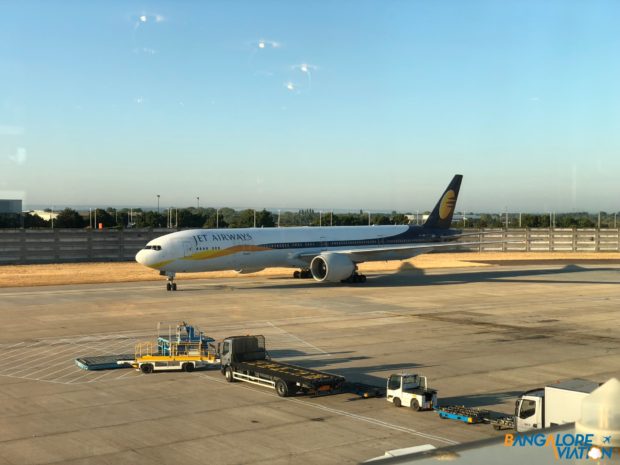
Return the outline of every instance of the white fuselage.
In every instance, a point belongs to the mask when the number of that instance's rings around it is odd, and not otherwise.
[[[390,226],[310,227],[273,228],[207,229],[196,229],[180,231],[162,236],[149,242],[146,247],[138,252],[135,259],[143,265],[173,273],[230,270],[250,272],[270,267],[284,267],[307,268],[312,256],[330,252],[374,250],[371,258],[353,259],[354,262],[405,259],[427,251],[414,249],[394,250],[395,247],[430,242],[437,238],[433,231],[416,227],[415,234],[406,233],[412,229],[406,225]],[[392,250],[379,251],[383,248]]]

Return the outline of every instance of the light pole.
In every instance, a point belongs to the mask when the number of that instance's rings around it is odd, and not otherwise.
[[[157,211],[159,215],[160,212],[160,196],[161,195],[157,194]]]
[[[321,228],[322,224],[322,211],[319,211],[319,225]]]
[[[219,209],[220,211],[219,207],[216,211],[216,229],[219,229]]]
[[[253,213],[254,220],[253,223],[253,227],[256,228],[256,211],[254,208]]]
[[[368,212],[368,224],[370,227],[371,223],[371,214],[369,210]]]
[[[282,210],[278,209],[278,220],[277,225],[278,229],[280,227],[281,211]]]
[[[199,203],[200,197],[198,196],[196,197],[197,201],[197,209],[199,209]]]
[[[330,213],[330,226],[333,226],[333,209]]]

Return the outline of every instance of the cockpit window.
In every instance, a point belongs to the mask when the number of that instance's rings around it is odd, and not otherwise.
[[[162,247],[159,245],[147,245],[143,248],[146,250],[154,250],[158,251],[162,250]]]

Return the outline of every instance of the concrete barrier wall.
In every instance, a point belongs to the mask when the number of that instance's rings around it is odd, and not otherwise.
[[[60,229],[39,230],[0,229],[0,264],[25,264],[44,263],[132,261],[137,251],[152,239],[174,231],[162,228],[153,229],[103,230]],[[603,252],[620,251],[620,229],[546,229],[537,229],[479,230],[481,236],[473,235],[467,236],[461,241],[468,242],[484,241],[488,244],[441,249],[455,251],[535,252]],[[493,243],[497,241],[510,241],[503,243]],[[475,229],[466,232],[475,233]]]
[[[43,230],[17,229],[0,229],[0,264],[21,264],[75,262],[95,262],[128,261],[134,260],[135,255],[149,240],[174,231],[166,229],[93,230],[77,229],[47,229]]]

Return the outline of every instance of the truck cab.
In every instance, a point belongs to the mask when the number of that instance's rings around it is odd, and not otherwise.
[[[392,402],[397,407],[405,406],[417,411],[424,409],[434,409],[437,405],[437,390],[429,388],[427,377],[414,374],[391,374],[387,381],[386,396],[388,402]]]
[[[542,387],[525,392],[516,402],[515,407],[515,427],[517,432],[524,432],[545,427],[544,426],[544,418],[543,414],[545,390]]]

